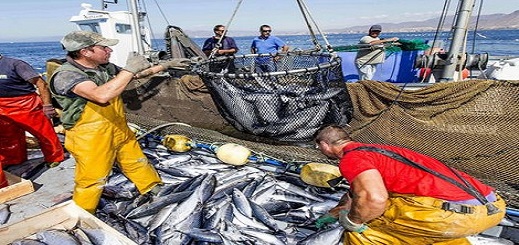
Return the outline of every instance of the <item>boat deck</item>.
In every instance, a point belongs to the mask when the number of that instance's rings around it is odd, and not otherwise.
[[[30,179],[33,183],[35,190],[34,192],[7,202],[10,206],[11,214],[7,222],[4,226],[8,226],[24,220],[25,219],[40,214],[45,210],[56,205],[71,199],[74,183],[73,179],[75,162],[72,157],[68,157],[57,167],[44,170],[34,176]],[[19,165],[7,167],[7,171],[18,176],[40,163],[43,162],[40,151],[36,150],[32,150],[29,154],[29,160]],[[472,244],[490,245],[507,244],[515,244],[507,240],[482,236],[473,236],[468,238]]]

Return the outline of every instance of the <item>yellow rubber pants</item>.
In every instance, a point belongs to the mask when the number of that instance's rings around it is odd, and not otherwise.
[[[345,232],[343,236],[343,241],[344,245],[351,244],[391,244],[395,245],[406,244],[413,245],[440,244],[444,245],[448,244],[457,245],[471,244],[465,237],[476,234],[496,225],[501,221],[505,214],[505,202],[497,195],[497,201],[493,203],[502,212],[488,216],[485,205],[472,206],[474,205],[466,205],[474,208],[474,213],[470,214],[462,214],[450,211],[445,211],[440,208],[443,201],[433,198],[428,197],[394,196],[390,197],[390,201],[386,210],[382,216],[371,221],[367,224],[369,228],[362,233],[350,232]]]
[[[108,176],[113,166],[115,160],[124,174],[134,183],[141,194],[146,193],[161,181],[160,177],[143,153],[133,133],[127,125],[122,103],[119,97],[114,99],[105,105],[99,105],[88,101],[83,113],[73,128],[66,130],[65,147],[76,160],[75,179],[75,184],[73,196],[75,203],[87,211],[93,213],[95,212]]]

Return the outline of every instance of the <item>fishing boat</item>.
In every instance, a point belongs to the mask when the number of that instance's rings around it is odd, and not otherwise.
[[[137,7],[137,1],[131,1],[130,11],[115,12],[93,9],[91,5],[83,5],[80,13],[70,19],[77,24],[79,29],[95,31],[109,38],[117,38],[127,45],[116,46],[112,62],[123,66],[128,54],[134,52],[146,55],[153,61],[175,57],[202,57],[191,72],[172,71],[167,74],[133,82],[123,94],[129,120],[144,137],[147,155],[160,163],[165,157],[172,162],[190,159],[194,165],[181,165],[187,169],[201,171],[199,167],[212,170],[209,162],[221,163],[221,159],[212,155],[215,145],[220,147],[222,142],[232,142],[249,148],[254,156],[247,164],[274,174],[276,179],[270,179],[286,190],[288,185],[280,180],[300,177],[301,169],[296,166],[306,166],[308,162],[333,163],[308,144],[309,138],[318,127],[326,123],[337,123],[350,128],[355,140],[372,143],[384,143],[404,146],[434,156],[448,164],[471,174],[496,187],[501,195],[514,207],[519,207],[517,156],[516,133],[519,83],[515,81],[470,80],[453,83],[441,80],[455,80],[459,54],[455,51],[444,54],[425,54],[421,51],[411,51],[392,56],[395,61],[386,61],[387,65],[398,63],[399,71],[377,81],[343,82],[348,75],[354,73],[343,62],[351,58],[351,53],[334,53],[332,45],[327,44],[310,51],[297,51],[281,56],[287,69],[270,74],[256,74],[249,69],[259,57],[255,54],[220,58],[204,57],[179,27],[167,26],[167,51],[155,51],[150,45],[149,33],[141,23],[145,14]],[[59,168],[49,170],[34,178],[35,182],[45,183],[41,190],[30,195],[46,196],[41,205],[50,206],[70,195],[72,179],[67,179],[68,186],[54,180],[56,175],[72,176],[73,159],[69,159]],[[170,134],[185,135],[195,148],[193,152],[172,153],[162,148],[160,139]],[[218,165],[218,171],[243,179],[250,180],[243,172],[252,171],[254,177],[267,178],[271,176],[243,167],[241,174],[231,167]],[[430,68],[436,77],[435,82],[415,81],[420,68],[414,68],[418,57],[424,68]],[[237,72],[213,72],[209,69],[211,62],[235,61]],[[31,203],[31,197],[27,196],[13,204],[18,220],[24,216],[24,204]],[[309,220],[316,219],[303,209],[297,209],[306,216],[291,216],[290,209],[278,215],[279,219],[288,217]],[[485,55],[473,55],[469,66],[481,68],[487,62]],[[489,231],[488,235],[495,244],[511,244],[499,238],[499,231]],[[259,234],[247,230],[247,236],[275,241],[268,233]],[[314,231],[303,228],[295,233],[288,224],[283,230],[288,234],[303,233],[307,235]],[[203,175],[203,179],[191,178],[198,183],[206,183],[203,189],[209,189],[210,175]],[[318,202],[310,193],[316,190],[306,185],[305,193],[297,193]],[[236,205],[242,200],[239,191],[226,193],[238,201],[229,201]],[[292,244],[304,238],[286,236],[283,244]],[[460,11],[468,11],[474,1],[462,1]],[[333,201],[337,190],[328,190],[318,195],[328,195]],[[456,25],[460,35],[465,31],[464,23],[461,19]],[[407,90],[409,84],[428,85],[422,89]],[[303,1],[298,1],[304,15],[309,16]],[[198,212],[195,202],[185,214]],[[330,234],[334,237],[340,236],[340,230],[332,230]],[[475,244],[489,244],[478,240],[471,240]],[[30,212],[42,207],[34,204]],[[448,50],[459,50],[455,44]],[[16,169],[13,173],[22,173],[23,169]],[[114,206],[130,206],[121,202]],[[266,206],[271,199],[262,199]],[[242,88],[252,92],[244,95]]]
[[[157,121],[183,123],[199,128],[214,130],[228,136],[255,142],[282,145],[310,146],[313,133],[323,124],[334,123],[351,127],[358,140],[366,142],[396,144],[426,153],[493,183],[497,181],[507,192],[516,193],[515,185],[506,184],[518,181],[507,172],[492,173],[488,166],[495,166],[495,162],[513,162],[518,153],[508,142],[514,142],[517,132],[511,129],[518,120],[511,115],[518,115],[514,97],[518,94],[514,59],[488,64],[495,58],[487,54],[469,54],[464,51],[470,18],[475,4],[474,0],[458,1],[450,46],[439,52],[440,40],[432,40],[431,50],[405,50],[392,55],[380,70],[390,70],[389,74],[377,74],[374,81],[346,82],[353,72],[353,52],[336,52],[316,23],[304,1],[297,1],[315,47],[311,50],[296,50],[288,54],[269,54],[282,56],[278,71],[269,73],[255,73],[253,67],[258,55],[239,55],[227,57],[206,57],[180,27],[166,26],[166,55],[153,55],[161,52],[139,47],[138,43],[149,43],[149,33],[142,23],[146,14],[139,10],[136,1],[130,1],[130,11],[113,13],[105,10],[94,10],[88,5],[83,5],[83,10],[71,19],[80,29],[95,30],[110,38],[127,38],[129,45],[121,46],[120,55],[135,52],[146,54],[152,59],[172,57],[203,57],[190,74],[183,73],[153,78],[132,84],[123,95],[130,118],[150,127],[157,126]],[[234,62],[235,72],[214,72],[209,69],[211,62]],[[478,71],[482,79],[461,79],[463,69]],[[272,147],[261,145],[261,151],[277,154],[284,158],[292,158],[291,152],[275,152]],[[119,36],[116,23],[130,26],[140,34],[130,31]],[[418,79],[420,70],[430,70],[429,80]],[[490,73],[493,77],[505,76],[508,80],[487,80]],[[117,14],[127,16],[122,20],[107,21]],[[480,143],[481,137],[487,138],[493,147]],[[502,168],[517,172],[516,167],[503,164]],[[330,162],[321,155],[320,162]],[[473,143],[468,149],[465,141]],[[324,44],[318,42],[319,33]],[[233,15],[239,10],[240,0]],[[446,142],[438,147],[437,142]],[[442,20],[448,15],[444,11]],[[481,154],[492,157],[483,158]]]

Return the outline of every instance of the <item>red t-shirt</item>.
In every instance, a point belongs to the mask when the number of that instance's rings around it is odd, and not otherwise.
[[[418,196],[427,196],[452,201],[461,201],[473,199],[475,198],[458,187],[429,173],[386,156],[379,153],[367,151],[350,151],[341,160],[339,166],[342,176],[352,183],[357,176],[364,171],[372,169],[376,169],[380,172],[386,188],[389,193],[406,194],[410,194]],[[357,143],[353,142],[346,145],[343,149],[343,151],[351,150],[361,146],[373,146],[393,151],[419,164],[446,176],[463,183],[448,167],[439,161],[433,158],[413,151],[405,148],[383,145]],[[491,193],[493,189],[470,176],[462,172],[458,171],[462,177],[470,183],[485,196]]]

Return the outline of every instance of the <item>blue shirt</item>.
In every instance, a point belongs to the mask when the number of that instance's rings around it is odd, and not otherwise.
[[[1,56],[0,59],[0,97],[12,97],[24,95],[32,93],[36,91],[35,87],[29,80],[40,76],[29,64],[21,60]]]
[[[275,36],[270,36],[265,39],[260,36],[254,38],[251,45],[251,49],[255,49],[257,54],[272,53],[277,53],[279,48],[285,46],[285,43],[279,38]]]
[[[222,45],[220,49],[226,50],[234,48],[237,52],[239,50],[234,39],[230,37],[224,36],[224,37],[220,44]],[[210,51],[214,49],[219,40],[214,37],[213,37],[206,39],[203,45],[202,51]],[[216,53],[215,55],[218,56],[220,56]]]

